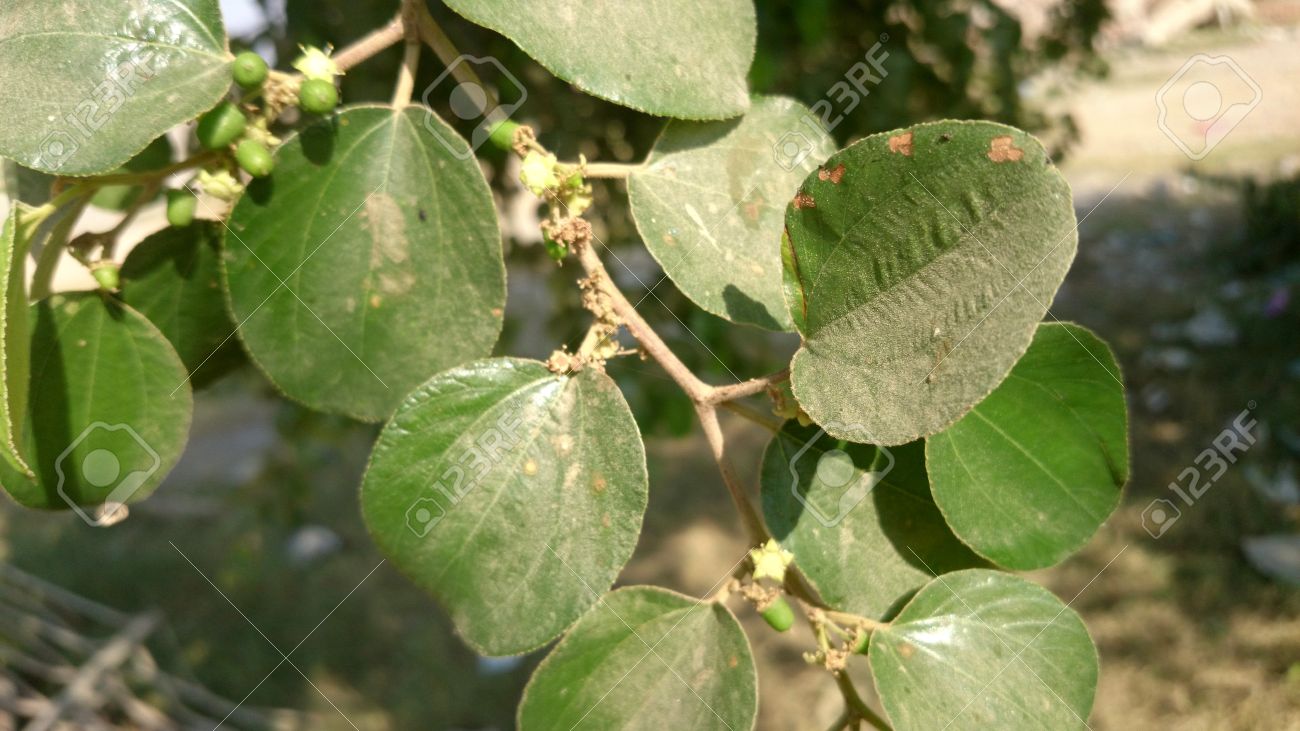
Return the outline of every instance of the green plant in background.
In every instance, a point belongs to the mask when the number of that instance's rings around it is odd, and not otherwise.
[[[27,508],[72,509],[94,525],[116,522],[157,487],[184,450],[192,392],[238,362],[228,332],[281,393],[312,408],[383,424],[361,487],[361,509],[375,542],[405,574],[444,604],[464,641],[487,655],[521,654],[560,640],[537,669],[518,709],[521,728],[752,728],[757,714],[757,681],[748,641],[729,606],[752,605],[775,631],[790,630],[797,609],[813,632],[806,659],[833,675],[847,702],[838,727],[1037,729],[1086,726],[1099,671],[1096,650],[1076,613],[1047,591],[1006,571],[1049,567],[1081,547],[1114,510],[1129,472],[1124,395],[1116,361],[1103,341],[1079,325],[1043,321],[1076,251],[1077,229],[1069,188],[1034,136],[987,120],[929,122],[868,136],[838,151],[817,110],[785,97],[750,95],[746,80],[755,46],[756,14],[749,0],[596,4],[576,14],[566,2],[449,1],[464,18],[502,33],[552,73],[590,95],[670,120],[643,164],[562,160],[528,128],[505,119],[523,98],[497,100],[420,0],[406,0],[393,20],[336,54],[305,47],[291,74],[230,53],[215,0],[80,2],[63,15],[26,0],[9,9],[0,39],[2,155],[55,178],[49,198],[15,201],[4,226],[5,300],[0,327],[0,482]],[[690,401],[753,548],[702,598],[644,585],[609,591],[637,545],[649,488],[640,428],[605,364],[635,354],[655,360]],[[634,225],[665,273],[697,306],[730,322],[799,335],[801,345],[787,369],[722,385],[707,384],[660,336],[606,268],[601,240],[586,217],[600,211],[589,180],[625,178]],[[548,205],[542,228],[550,255],[583,269],[577,287],[592,324],[582,342],[543,361],[493,356],[506,308],[505,267],[493,196],[475,155],[489,141],[521,157],[521,182]],[[390,103],[337,106],[340,75],[398,43],[404,51]],[[738,480],[719,416],[725,410],[771,428],[757,496]],[[482,113],[467,139],[412,95],[424,43],[446,66],[453,110]],[[127,221],[177,179],[186,184],[167,192],[169,227],[117,262],[115,244]],[[69,231],[92,196],[124,189],[122,224],[69,240]],[[136,163],[167,131],[195,120],[200,152],[176,162]],[[99,291],[49,294],[56,263],[65,249],[95,274]],[[847,668],[861,662],[871,669],[883,715],[861,700]],[[32,291],[23,291],[22,263],[38,250]],[[770,396],[775,416],[751,403]]]

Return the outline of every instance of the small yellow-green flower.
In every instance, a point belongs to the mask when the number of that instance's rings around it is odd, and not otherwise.
[[[548,153],[543,154],[537,151],[530,151],[522,161],[520,179],[525,188],[539,196],[543,195],[545,191],[559,185],[559,180],[555,170],[557,162],[555,155]]]
[[[304,54],[294,61],[292,65],[297,70],[307,79],[317,79],[332,82],[335,77],[342,75],[342,71],[334,60],[329,56],[327,52],[313,46],[299,46]]]
[[[208,171],[204,170],[199,173],[197,179],[199,184],[207,195],[220,200],[227,201],[234,200],[243,190],[243,185],[227,170]]]
[[[262,119],[258,119],[247,126],[244,133],[245,137],[258,142],[269,148],[273,148],[279,145],[281,142],[280,138],[276,137],[268,130],[266,120]]]
[[[770,578],[779,583],[783,581],[786,569],[793,560],[793,553],[783,549],[775,539],[769,539],[763,546],[750,550],[749,555],[754,566],[753,579],[758,580],[764,578]]]

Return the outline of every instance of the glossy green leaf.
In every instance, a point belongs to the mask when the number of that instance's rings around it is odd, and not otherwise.
[[[536,360],[487,359],[441,373],[409,395],[379,436],[361,489],[362,512],[374,540],[402,571],[442,601],[463,638],[486,654],[516,654],[539,647],[563,632],[608,589],[634,549],[647,501],[647,477],[643,445],[632,415],[612,379],[591,368],[573,376],[557,376]]]
[[[755,97],[749,110],[742,119],[719,122],[670,121],[644,165],[629,177],[628,192],[632,215],[646,245],[675,284],[700,307],[730,320],[776,330],[794,329],[783,298],[779,250],[785,207],[802,180],[834,151],[833,141],[813,114],[801,104],[785,97]]]
[[[1007,568],[1026,570],[1055,564],[1083,545],[1116,508],[1129,473],[1126,406],[1119,368],[1107,345],[1085,328],[1072,324],[1042,324],[1028,350],[999,387],[956,424],[926,440],[926,459],[937,503],[954,531],[978,553]]]
[[[930,582],[906,605],[891,625],[873,631],[869,648],[869,661],[883,706],[895,731],[930,731],[934,729],[1030,731],[1084,728],[1091,709],[1098,677],[1098,654],[1079,616],[1048,591],[1021,578],[993,571],[974,569],[943,575]]]
[[[279,149],[274,174],[252,182],[233,210],[225,243],[225,280],[239,333],[251,357],[287,395],[314,408],[374,421],[387,417],[407,393],[438,371],[489,354],[501,330],[505,298],[504,261],[492,196],[481,171],[463,139],[424,107],[358,106],[317,123],[288,138]]]
[[[749,644],[744,632],[726,607],[654,587],[636,586],[611,592],[575,626],[538,667],[526,688],[517,716],[520,731],[577,731],[583,729],[674,729],[747,731],[754,726],[757,709],[756,673]]]
[[[926,476],[923,445],[920,441],[889,449],[838,441],[816,426],[802,427],[790,420],[768,444],[762,461],[761,484],[764,517],[773,536],[795,556],[795,563],[832,608],[878,619],[887,618],[936,574],[981,565],[981,561],[953,535],[933,502]]]
[[[228,314],[220,284],[220,242],[225,229],[219,221],[196,221],[183,228],[166,228],[148,237],[134,248],[123,263],[120,274],[122,299],[154,323],[174,347],[191,376],[191,384],[197,387],[215,380],[243,360],[234,325]]]
[[[0,154],[34,169],[66,175],[102,174],[120,166],[171,127],[188,121],[215,104],[230,88],[229,55],[217,0],[65,0],[54,6],[46,0],[9,0],[0,29],[0,129]]]
[[[192,398],[184,366],[162,334],[143,316],[117,301],[94,292],[52,296],[31,306],[29,313],[31,332],[31,374],[27,413],[20,442],[27,462],[35,472],[35,481],[0,463],[0,482],[19,503],[34,508],[65,509],[74,505],[93,523],[94,513],[79,506],[140,501],[154,490],[178,460],[186,442],[192,414]]]
[[[575,4],[561,0],[448,0],[447,5],[469,20],[502,33],[558,77],[595,96],[651,114],[692,119],[724,119],[742,114],[749,105],[746,77],[754,54],[756,31],[755,11],[751,0],[715,0],[705,3],[688,0],[655,0]],[[512,76],[502,80],[503,96],[514,95],[519,84]]]
[[[0,231],[0,280],[4,287],[0,309],[0,410],[0,453],[11,469],[23,475],[32,476],[32,471],[24,459],[19,445],[23,421],[26,416],[30,362],[27,292],[25,282],[25,265],[30,242],[20,231],[20,216],[31,209],[21,203],[13,203]]]
[[[120,174],[139,173],[156,170],[166,167],[172,162],[172,150],[170,142],[165,135],[154,140],[139,153],[117,169],[113,170],[110,174]],[[112,210],[125,210],[135,203],[143,192],[142,186],[121,184],[100,187],[91,199],[91,204],[97,207]]]
[[[854,425],[855,434],[830,429],[837,436],[865,443],[900,444],[941,431],[994,389],[1025,350],[1073,259],[1078,239],[1069,187],[1037,140],[1016,129],[988,122],[939,122],[867,137],[831,157],[822,167],[841,172],[838,178],[810,175],[786,212],[787,237],[783,249],[787,303],[805,342],[793,361],[792,383],[796,398],[817,424]]]

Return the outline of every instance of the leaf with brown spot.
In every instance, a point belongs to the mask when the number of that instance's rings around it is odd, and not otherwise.
[[[913,155],[913,138],[914,134],[911,130],[903,133],[891,136],[889,139],[889,148],[891,152],[909,156]]]
[[[271,176],[253,181],[231,212],[223,262],[229,304],[250,357],[286,395],[315,408],[375,422],[388,416],[407,393],[439,370],[490,354],[500,332],[505,299],[504,262],[492,195],[467,143],[425,107],[351,106],[288,137],[276,152],[277,164]]]
[[[640,531],[648,490],[644,450],[638,428],[621,393],[606,374],[590,368],[570,376],[553,374],[543,362],[497,357],[479,361],[438,374],[407,397],[379,435],[361,489],[362,512],[368,529],[385,556],[444,605],[460,635],[480,653],[496,655],[523,653],[551,641],[594,605],[629,560]],[[571,444],[551,437],[560,434],[571,437]],[[589,489],[593,483],[604,483],[605,489]]]
[[[990,141],[988,155],[989,159],[995,162],[1020,161],[1024,154],[1023,150],[1015,146],[1011,136],[1007,135],[995,137]]]
[[[788,242],[784,257],[788,308],[805,341],[792,362],[792,391],[804,410],[834,436],[856,442],[895,445],[933,434],[952,424],[1000,383],[1029,345],[1074,256],[1078,238],[1069,186],[1036,140],[1022,131],[990,122],[938,122],[866,137],[828,159],[826,168],[844,164],[848,172],[838,186],[813,174],[803,182],[800,195],[817,201],[815,209],[796,199],[786,211]],[[1001,136],[1011,138],[1027,164],[997,166],[987,163],[988,140]],[[894,140],[911,134],[912,156],[898,154]]]
[[[794,327],[784,305],[779,253],[783,211],[799,184],[833,149],[833,141],[820,128],[808,109],[794,100],[780,97],[755,97],[745,117],[727,122],[669,122],[644,165],[631,175],[627,184],[632,216],[647,247],[679,289],[701,308],[732,321],[774,330],[788,330]],[[784,146],[789,146],[796,158],[784,157]]]
[[[828,180],[834,184],[838,184],[842,179],[846,169],[842,163],[831,169],[824,167],[819,168],[818,173],[818,179],[824,181]]]

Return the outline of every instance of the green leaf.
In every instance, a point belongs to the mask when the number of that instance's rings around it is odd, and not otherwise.
[[[110,174],[120,174],[139,173],[157,170],[168,166],[172,160],[172,150],[170,142],[165,135],[154,140],[139,153]],[[91,200],[91,204],[100,208],[112,210],[125,210],[137,201],[144,188],[139,185],[108,185],[98,189]]]
[[[605,595],[600,606],[587,613],[537,668],[524,693],[517,716],[520,731],[567,731],[579,729],[705,729],[745,731],[754,727],[757,709],[756,673],[748,640],[734,616],[721,604],[699,600],[657,587],[639,586],[620,589]]]
[[[1,160],[0,164],[3,168],[3,190],[10,200],[18,200],[32,206],[39,206],[51,200],[51,189],[56,177],[22,166],[11,160]]]
[[[998,729],[1006,731],[1083,728],[1092,706],[1098,675],[1098,656],[1080,617],[1048,591],[1021,578],[993,571],[973,569],[941,576],[929,583],[907,604],[892,624],[872,632],[868,658],[883,706],[896,731]]]
[[[805,176],[834,151],[833,141],[804,105],[785,97],[755,97],[744,118],[722,122],[669,122],[644,165],[629,177],[628,192],[632,215],[646,245],[676,285],[701,308],[730,320],[776,330],[794,329],[783,299],[779,252],[785,206]]]
[[[0,308],[0,385],[0,451],[10,468],[27,477],[33,476],[32,470],[23,458],[20,443],[23,421],[26,416],[30,363],[27,293],[25,283],[25,267],[30,241],[21,231],[21,216],[32,209],[21,203],[16,203],[11,206],[0,235],[0,280],[3,284],[3,304]]]
[[[1126,406],[1118,365],[1108,347],[1086,328],[1072,324],[1042,324],[1028,350],[999,387],[956,424],[926,440],[926,459],[937,504],[958,536],[980,554],[1007,568],[1026,570],[1054,565],[1084,544],[1116,508],[1129,473]]]
[[[774,537],[795,556],[795,563],[830,607],[880,620],[893,615],[905,600],[937,574],[984,563],[953,535],[932,500],[925,470],[923,445],[920,441],[886,449],[836,440],[817,427],[803,427],[789,420],[767,445],[762,459],[761,486],[764,517]]]
[[[242,362],[242,352],[235,336],[235,324],[228,314],[220,286],[220,242],[225,229],[219,221],[196,221],[184,228],[169,227],[149,236],[132,250],[123,263],[121,273],[121,298],[150,320],[168,339],[191,375],[190,382],[197,387],[211,382]]]
[[[357,106],[322,121],[287,139],[278,151],[274,174],[252,182],[233,210],[225,243],[225,279],[232,311],[250,356],[287,395],[319,410],[342,413],[363,420],[385,419],[409,391],[438,371],[489,354],[501,330],[505,299],[504,266],[500,236],[491,192],[465,141],[424,107]]]
[[[545,644],[574,622],[611,585],[634,549],[648,497],[644,447],[631,413],[611,378],[590,368],[572,376],[556,375],[536,360],[486,359],[439,374],[409,395],[379,436],[361,490],[362,511],[374,540],[402,571],[442,601],[461,635],[475,648],[487,654],[520,654]]]
[[[787,303],[805,342],[792,363],[792,384],[796,398],[817,424],[858,424],[859,433],[830,432],[856,442],[895,445],[933,434],[948,426],[996,387],[1028,345],[1073,258],[1078,241],[1069,187],[1036,139],[1016,129],[988,122],[938,122],[865,138],[831,157],[822,167],[843,170],[839,180],[810,176],[786,212],[787,235],[783,248]]]
[[[117,301],[94,292],[52,296],[33,305],[29,311],[31,334],[31,373],[28,407],[21,440],[24,455],[36,474],[34,481],[0,463],[0,482],[18,502],[29,507],[52,509],[138,501],[148,496],[176,463],[185,445],[192,414],[192,398],[184,366],[162,334],[143,316]]]
[[[104,174],[129,160],[162,133],[212,107],[230,88],[229,55],[217,0],[67,0],[55,7],[45,0],[10,0],[0,32],[0,114],[0,154],[38,170],[66,175]]]
[[[595,96],[651,114],[692,119],[724,119],[742,114],[749,106],[746,78],[753,57],[756,33],[755,13],[751,0],[715,0],[705,3],[688,0],[650,0],[624,3],[606,2],[578,5],[562,0],[533,0],[522,4],[514,0],[448,0],[447,5],[469,20],[503,34],[558,77]],[[523,88],[508,72],[502,83],[505,97]]]

